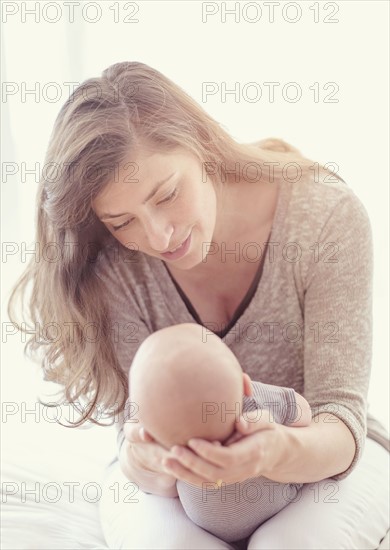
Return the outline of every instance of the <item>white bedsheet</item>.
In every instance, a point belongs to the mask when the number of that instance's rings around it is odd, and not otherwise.
[[[49,410],[38,403],[37,394],[44,402],[55,402],[58,397],[55,393],[60,387],[54,384],[42,381],[42,372],[39,365],[23,354],[24,345],[17,336],[9,339],[2,349],[1,388],[1,489],[2,493],[1,514],[1,550],[50,549],[107,549],[100,526],[98,511],[98,491],[103,470],[116,453],[115,427],[101,427],[91,424],[86,428],[65,428],[55,422],[56,414],[63,424],[70,410],[69,406]],[[28,491],[36,489],[36,495]],[[73,499],[71,485],[75,492]]]
[[[101,475],[105,465],[110,461],[115,444],[115,434],[112,428],[103,428],[95,427],[85,430],[70,429],[40,421],[39,423],[27,422],[23,424],[11,418],[2,429],[2,499],[1,546],[3,550],[14,549],[107,549],[100,526],[98,508]]]

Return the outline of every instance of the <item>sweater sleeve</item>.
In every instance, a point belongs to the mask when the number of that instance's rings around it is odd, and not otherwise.
[[[150,333],[146,324],[143,319],[129,281],[125,276],[126,270],[131,269],[131,265],[127,264],[125,270],[123,267],[124,255],[118,255],[114,250],[111,251],[103,251],[96,266],[96,273],[101,282],[101,286],[110,321],[111,334],[118,363],[129,381],[130,367],[137,349]],[[121,412],[115,420],[115,425],[117,432],[117,457],[119,453],[125,438],[123,428],[126,418],[130,422],[136,411],[127,392],[127,398],[125,410]]]
[[[347,470],[331,477],[337,481],[346,478],[356,466],[363,452],[367,430],[366,412],[372,353],[372,301],[373,247],[371,226],[367,212],[358,197],[352,191],[344,194],[333,209],[320,233],[319,242],[311,244],[318,246],[319,254],[316,261],[313,254],[307,274],[304,305],[304,396],[311,406],[313,421],[320,413],[328,412],[344,422],[353,435],[356,446],[355,455]],[[329,422],[336,421],[329,416]]]

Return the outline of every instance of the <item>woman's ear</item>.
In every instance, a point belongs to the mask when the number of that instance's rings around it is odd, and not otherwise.
[[[247,396],[252,396],[253,394],[253,390],[250,376],[246,373],[243,373],[244,393]]]

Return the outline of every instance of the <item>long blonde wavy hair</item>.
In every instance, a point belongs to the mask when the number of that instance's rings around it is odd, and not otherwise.
[[[99,251],[109,242],[117,242],[92,209],[91,203],[110,181],[114,168],[126,159],[139,140],[145,140],[163,152],[181,147],[195,154],[203,162],[218,167],[218,182],[231,180],[231,166],[245,165],[247,178],[258,178],[258,166],[273,164],[275,181],[285,177],[284,166],[288,163],[298,164],[303,178],[313,171],[313,161],[302,156],[298,150],[282,140],[273,138],[250,144],[238,143],[182,89],[158,71],[140,62],[121,62],[108,67],[100,77],[86,80],[71,95],[59,112],[51,135],[37,192],[36,207],[36,241],[49,257],[50,248],[57,254],[55,260],[35,261],[33,257],[12,290],[8,305],[9,318],[16,328],[30,335],[24,348],[24,353],[35,359],[41,350],[40,363],[44,372],[44,380],[60,384],[63,403],[67,402],[80,412],[81,418],[69,427],[78,427],[88,420],[100,425],[94,418],[97,411],[101,418],[111,418],[124,410],[128,392],[128,380],[117,359],[109,325],[108,309],[94,268]],[[16,321],[17,297],[27,308],[28,319],[23,318],[23,326]],[[92,340],[86,339],[83,328],[89,324],[99,327],[100,338]],[[68,327],[53,338],[49,333],[49,327]],[[328,176],[332,173],[317,162],[321,174]],[[32,284],[30,296],[26,296],[28,282]],[[37,337],[37,326],[41,328]]]

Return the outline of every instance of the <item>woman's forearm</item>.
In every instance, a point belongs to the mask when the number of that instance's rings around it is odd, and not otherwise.
[[[309,483],[321,480],[344,472],[350,465],[354,457],[356,448],[355,441],[349,428],[337,417],[328,413],[322,413],[313,419],[310,426],[300,428],[283,426],[287,440],[287,450],[282,463],[275,465],[274,471],[264,475],[272,480],[284,483],[294,482],[299,483]]]
[[[160,474],[139,469],[130,463],[127,448],[131,444],[125,440],[121,447],[119,458],[119,462],[122,472],[129,480],[134,482],[143,492],[165,497],[173,498],[179,496],[176,487],[176,479],[166,474]]]

